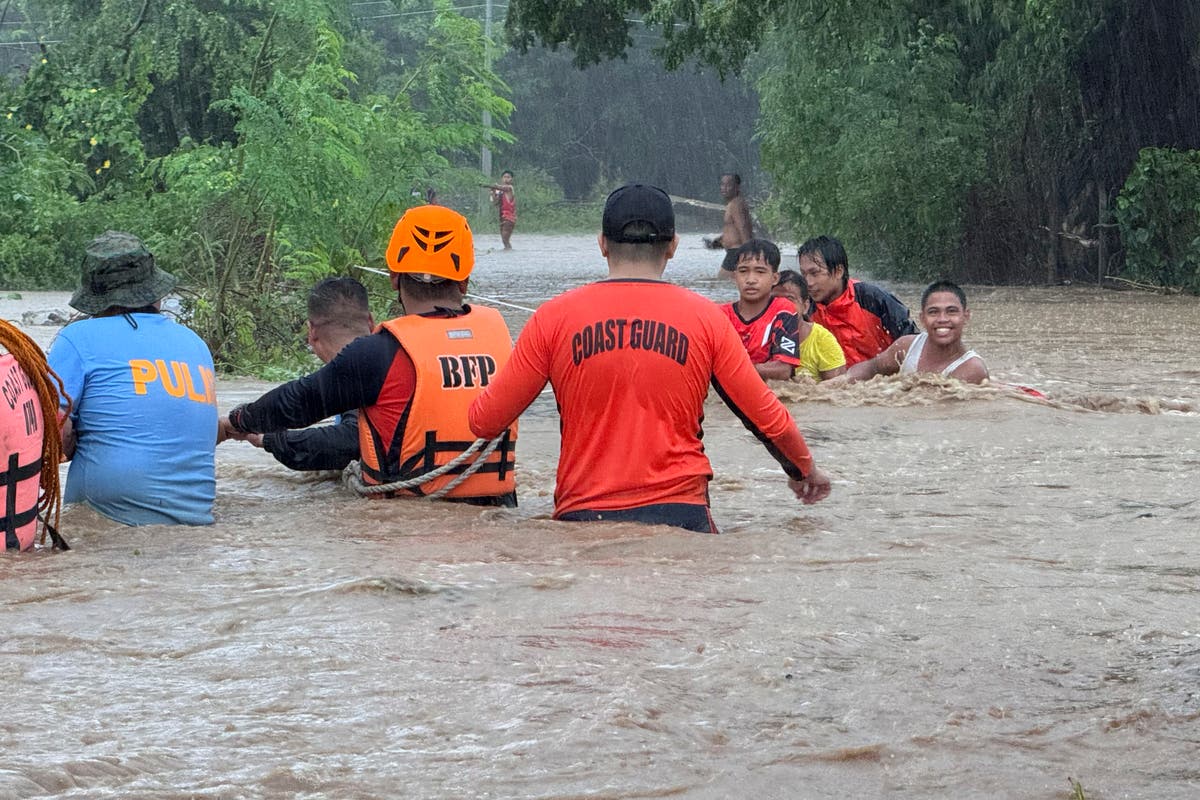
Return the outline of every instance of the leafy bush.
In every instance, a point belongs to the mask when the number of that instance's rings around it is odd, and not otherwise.
[[[1118,197],[1115,215],[1125,252],[1125,272],[1135,280],[1166,288],[1181,288],[1200,295],[1200,151],[1180,151],[1158,148],[1147,148],[1142,150]]]
[[[81,252],[87,241],[107,229],[127,230],[141,237],[163,266],[181,277],[185,309],[221,367],[242,373],[291,372],[311,364],[302,347],[305,294],[313,282],[333,274],[356,274],[352,266],[380,264],[391,226],[413,199],[412,187],[479,184],[450,163],[477,152],[481,143],[512,140],[501,128],[485,129],[480,120],[485,109],[501,126],[512,111],[504,85],[488,67],[481,26],[440,1],[433,17],[363,30],[323,0],[265,3],[260,0],[226,0],[229,11],[213,15],[189,3],[168,2],[129,27],[127,3],[84,4],[69,0],[45,0],[46,12],[61,25],[61,38],[18,84],[0,83],[0,282],[6,288],[68,288],[77,282]],[[351,65],[365,68],[371,80],[363,86]]]

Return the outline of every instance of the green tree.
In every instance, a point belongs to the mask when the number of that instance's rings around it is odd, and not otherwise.
[[[925,21],[889,30],[882,26],[862,32],[853,46],[813,48],[813,41],[835,40],[848,24],[831,10],[821,21],[803,17],[791,21],[769,37],[770,53],[759,60],[764,164],[775,180],[775,215],[801,239],[824,232],[842,236],[853,249],[904,276],[925,279],[953,265],[962,234],[966,191],[984,170],[982,116],[966,101],[960,40]]]
[[[23,286],[74,273],[83,242],[106,227],[131,229],[145,239],[164,264],[180,273],[196,291],[187,302],[220,364],[252,370],[297,352],[302,292],[314,278],[378,261],[395,218],[412,200],[409,189],[449,174],[465,181],[451,161],[477,149],[485,139],[508,140],[503,130],[485,131],[480,118],[485,108],[501,126],[511,111],[504,85],[487,66],[481,27],[440,0],[422,22],[422,38],[400,34],[395,20],[384,34],[360,27],[347,2],[238,0],[150,3],[145,0],[115,0],[102,4],[47,0],[39,4],[63,39],[21,81],[3,91],[5,157],[18,168],[5,175],[19,188],[45,186],[44,196],[18,190],[0,197],[0,219],[14,221],[0,230],[0,274]],[[27,257],[31,252],[56,265],[29,275]],[[350,59],[371,77],[369,86],[362,83]],[[23,203],[37,209],[31,213],[7,215]]]

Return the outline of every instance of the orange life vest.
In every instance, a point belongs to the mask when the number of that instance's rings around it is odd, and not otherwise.
[[[24,550],[32,546],[36,531],[42,462],[44,423],[40,402],[36,391],[12,354],[0,355],[0,501],[2,505],[5,549]]]
[[[412,361],[416,374],[415,387],[407,411],[401,416],[394,430],[379,430],[368,406],[360,416],[359,435],[363,482],[369,484],[393,483],[423,475],[445,464],[471,446],[476,439],[468,424],[468,408],[508,360],[512,350],[511,336],[500,314],[493,309],[473,305],[469,314],[456,317],[405,316],[382,323],[378,329],[387,329],[399,342]],[[450,498],[493,497],[515,491],[514,466],[517,426],[515,420],[483,466],[445,495]],[[402,494],[426,495],[435,492],[455,478],[467,465],[462,466]],[[385,382],[379,401],[384,400],[391,389]]]
[[[811,320],[832,332],[845,353],[847,367],[870,359],[884,350],[900,335],[917,332],[915,327],[908,318],[893,320],[900,332],[895,335],[889,331],[884,319],[888,309],[883,297],[890,293],[872,284],[865,284],[850,278],[843,293],[826,305],[816,304]]]

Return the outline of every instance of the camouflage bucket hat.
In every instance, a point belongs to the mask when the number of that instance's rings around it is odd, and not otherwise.
[[[153,256],[137,237],[123,232],[108,231],[87,244],[82,268],[81,285],[71,298],[70,305],[78,310],[91,315],[99,314],[111,307],[138,308],[149,305],[163,298],[173,290],[177,283],[176,277],[156,267]]]

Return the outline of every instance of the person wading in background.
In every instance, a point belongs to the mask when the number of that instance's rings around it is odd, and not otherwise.
[[[753,238],[753,225],[748,205],[741,191],[741,177],[736,173],[724,173],[721,177],[719,187],[720,194],[725,203],[722,233],[714,238],[704,238],[705,245],[712,249],[725,249],[725,255],[719,270],[720,277],[731,278],[737,265],[736,251],[740,246]]]
[[[491,192],[491,202],[498,207],[499,215],[499,228],[504,250],[511,250],[511,237],[517,219],[515,197],[515,191],[513,185],[513,171],[505,170],[501,175],[501,182],[488,187]]]

